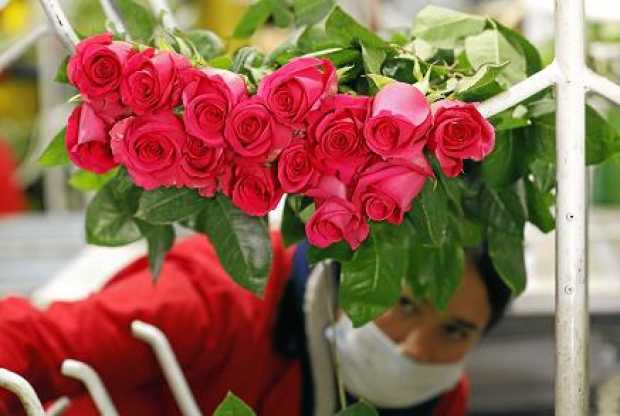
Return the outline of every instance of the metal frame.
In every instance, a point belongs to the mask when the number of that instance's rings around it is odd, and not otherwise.
[[[85,386],[92,398],[97,409],[102,415],[109,416],[119,416],[117,411],[102,381],[94,369],[85,363],[71,359],[67,359],[62,364],[61,373],[66,376],[81,381]]]

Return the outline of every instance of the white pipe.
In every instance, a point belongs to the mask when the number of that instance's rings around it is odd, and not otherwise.
[[[69,397],[63,396],[57,400],[47,409],[46,416],[60,416],[66,411],[70,404]]]
[[[555,28],[556,38],[555,45],[558,74],[556,100],[557,109],[556,118],[557,199],[556,208],[556,310],[555,319],[556,341],[555,404],[555,414],[559,416],[586,416],[589,410],[589,375],[588,362],[589,328],[588,293],[586,253],[587,214],[586,205],[585,132],[585,100],[586,86],[584,0],[556,0]]]
[[[113,24],[118,32],[122,34],[126,37],[129,37],[124,23],[122,19],[117,10],[113,4],[111,0],[99,0],[101,6],[107,19]]]
[[[485,118],[491,117],[519,103],[533,95],[553,85],[557,78],[556,63],[552,64],[525,80],[513,86],[508,90],[489,99],[479,104],[478,109]]]
[[[176,359],[173,351],[166,336],[159,328],[141,321],[136,320],[132,322],[131,327],[132,332],[135,337],[149,344],[153,350],[163,370],[166,379],[178,404],[182,414],[185,416],[201,416],[201,413],[180,367]]]
[[[28,416],[45,416],[43,407],[32,386],[21,376],[5,369],[0,369],[0,387],[8,390],[18,396]]]
[[[600,75],[599,75],[588,69],[586,71],[586,77],[587,87],[594,92],[599,94],[603,96],[620,105],[620,86]]]
[[[4,51],[0,56],[0,73],[12,64],[30,49],[38,39],[49,32],[49,27],[45,24],[41,24],[19,39],[11,43],[11,46]]]
[[[73,51],[74,47],[79,41],[79,39],[75,31],[71,25],[57,0],[39,0],[39,1],[45,12],[56,33],[60,38],[64,45],[71,51]]]
[[[68,377],[76,379],[82,382],[86,387],[93,400],[94,403],[100,413],[106,416],[118,416],[118,413],[100,378],[92,367],[82,362],[70,359],[63,361],[61,369],[62,374]]]
[[[178,28],[178,25],[174,16],[166,0],[149,0],[150,5],[153,12],[158,18],[161,17],[163,25],[168,30],[172,31]]]

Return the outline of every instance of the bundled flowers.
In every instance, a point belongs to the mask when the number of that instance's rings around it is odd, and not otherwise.
[[[481,160],[494,149],[494,130],[471,103],[443,100],[430,105],[423,93],[414,86],[403,82],[393,82],[382,88],[374,97],[339,94],[335,67],[329,60],[312,57],[296,58],[262,79],[255,95],[251,95],[242,76],[226,70],[194,67],[187,58],[172,51],[137,50],[129,43],[112,40],[112,34],[102,34],[81,41],[68,64],[68,79],[80,91],[83,101],[69,117],[66,138],[66,146],[71,160],[79,167],[100,174],[122,164],[137,185],[147,190],[163,187],[194,187],[205,199],[222,192],[240,209],[251,216],[263,216],[276,207],[285,192],[313,198],[315,210],[306,225],[306,234],[312,244],[322,248],[344,239],[354,250],[368,237],[370,220],[399,224],[432,173],[426,154],[434,155],[446,176],[459,176],[465,159]]]

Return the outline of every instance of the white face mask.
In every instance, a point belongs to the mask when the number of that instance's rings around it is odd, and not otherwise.
[[[460,379],[464,365],[463,361],[447,364],[421,364],[402,354],[397,345],[372,322],[358,328],[354,328],[349,318],[343,313],[337,323],[328,328],[326,335],[335,347],[340,367],[340,375],[347,391],[357,397],[362,398],[379,407],[386,408],[403,408],[420,404],[453,388]]]

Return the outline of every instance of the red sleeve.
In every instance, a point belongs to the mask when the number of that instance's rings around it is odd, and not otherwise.
[[[454,416],[465,416],[467,413],[467,409],[470,391],[470,385],[468,377],[464,375],[454,389],[442,395],[436,409],[434,411],[434,416],[443,416],[447,415]]]
[[[156,284],[152,282],[145,259],[138,260],[115,276],[102,291],[84,300],[76,302],[57,302],[45,311],[35,310],[25,299],[11,298],[0,302],[0,367],[19,373],[31,383],[43,401],[63,395],[72,395],[81,391],[81,385],[61,375],[59,370],[63,359],[71,358],[83,361],[94,367],[114,397],[114,391],[125,391],[142,385],[156,377],[161,379],[161,372],[149,347],[131,336],[130,325],[133,320],[139,319],[158,326],[167,336],[182,367],[190,367],[199,354],[212,357],[210,365],[218,365],[218,358],[226,355],[220,351],[228,342],[235,327],[230,325],[230,307],[239,307],[239,314],[253,315],[259,301],[255,296],[235,285],[223,270],[213,250],[205,238],[197,236],[176,245],[167,257],[160,277]],[[282,251],[275,242],[272,274],[281,275]],[[0,414],[8,414],[9,398],[6,392],[0,398]]]
[[[12,155],[11,150],[4,140],[0,137],[0,216],[10,213],[14,213],[22,211],[26,208],[26,198],[19,186],[15,176],[16,166]]]

